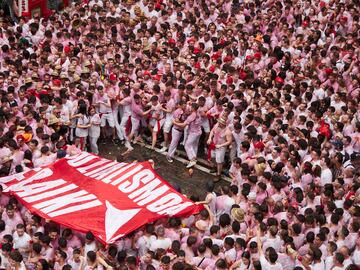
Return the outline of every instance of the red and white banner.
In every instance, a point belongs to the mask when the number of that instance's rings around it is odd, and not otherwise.
[[[51,165],[22,173],[0,178],[0,182],[3,186],[4,192],[8,192],[14,195],[32,212],[70,228],[84,232],[91,231],[102,243],[111,243],[145,224],[166,216],[185,216],[198,213],[201,207],[196,205],[190,200],[175,191],[169,184],[156,174],[149,162],[135,163],[119,163],[84,152],[78,155],[61,159]]]

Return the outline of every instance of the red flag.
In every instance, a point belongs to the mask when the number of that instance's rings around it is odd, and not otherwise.
[[[51,165],[6,177],[0,178],[0,182],[3,186],[4,192],[8,192],[14,195],[32,212],[70,228],[84,232],[91,231],[100,242],[111,243],[145,224],[166,216],[185,216],[197,213],[202,209],[184,196],[176,192],[169,184],[156,174],[149,162],[135,163],[120,163],[102,158],[88,153],[84,152],[78,155],[61,159]]]

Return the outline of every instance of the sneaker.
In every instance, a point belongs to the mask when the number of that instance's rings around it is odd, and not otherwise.
[[[163,147],[159,150],[157,151],[160,153],[165,153],[167,151],[167,147],[163,146],[165,147]]]
[[[167,156],[166,157],[167,161],[170,163],[174,162],[173,161],[173,159]]]
[[[193,161],[190,161],[186,167],[186,168],[190,168],[194,166],[195,164],[196,166],[197,161],[195,160],[191,160]]]

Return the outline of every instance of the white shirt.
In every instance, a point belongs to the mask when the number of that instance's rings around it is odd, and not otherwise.
[[[323,260],[321,260],[321,262],[314,264],[310,266],[312,270],[325,270],[325,264]]]
[[[260,262],[263,270],[283,270],[283,268],[281,264],[277,262],[274,264],[270,264],[266,259],[264,255],[261,255],[260,258]]]
[[[358,265],[360,265],[360,249],[357,248],[357,250],[356,248],[353,254],[353,262]]]
[[[236,252],[235,248],[231,248],[233,249],[230,249],[226,251],[225,251],[224,255],[225,253],[225,257],[229,258],[230,261],[231,259],[231,262],[235,262],[236,260],[237,253]]]
[[[156,237],[153,235],[152,235],[149,237],[145,235],[142,235],[138,240],[136,244],[138,248],[138,252],[140,257],[145,255],[147,251],[151,248],[151,243],[155,242],[156,241]]]
[[[333,183],[332,182],[332,173],[330,169],[328,168],[327,168],[321,171],[321,173],[320,182],[321,186],[325,186],[325,184]]]
[[[151,251],[155,251],[160,248],[166,250],[171,246],[172,242],[170,238],[164,238],[162,239],[157,239],[151,243],[150,249]]]
[[[90,251],[92,251],[96,252],[97,250],[95,241],[94,241],[89,244],[85,244],[84,254],[86,254]]]
[[[24,249],[29,248],[31,237],[26,233],[25,233],[21,236],[20,237],[16,231],[15,231],[13,235],[14,241],[14,249]]]

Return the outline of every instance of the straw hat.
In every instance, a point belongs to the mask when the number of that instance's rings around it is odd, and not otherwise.
[[[14,159],[10,156],[6,156],[2,159],[1,164],[4,164],[8,162],[13,160]]]
[[[81,80],[80,76],[78,74],[74,74],[73,77],[74,82],[77,82]]]
[[[208,223],[206,221],[202,220],[198,220],[195,224],[195,226],[198,230],[202,231],[206,231],[208,227]]]
[[[77,29],[81,26],[81,22],[82,23],[80,19],[77,19],[73,21],[72,23],[72,27],[73,29]]]
[[[89,68],[85,67],[84,67],[81,72],[83,74],[89,74],[90,72]]]
[[[226,125],[225,126],[227,125],[226,120],[224,117],[222,117],[218,119],[217,122],[222,125]]]
[[[75,72],[75,66],[71,65],[70,65],[68,69],[68,71],[73,72]]]
[[[87,67],[91,65],[91,62],[88,60],[87,59],[84,63],[84,67]]]
[[[48,125],[50,126],[59,122],[59,120],[55,115],[51,114],[49,117],[48,121]]]
[[[241,223],[242,222],[243,222],[245,217],[245,213],[243,209],[239,208],[233,208],[231,211],[231,215],[233,218],[235,220]]]
[[[32,78],[30,77],[26,77],[25,79],[25,83],[32,83]]]

